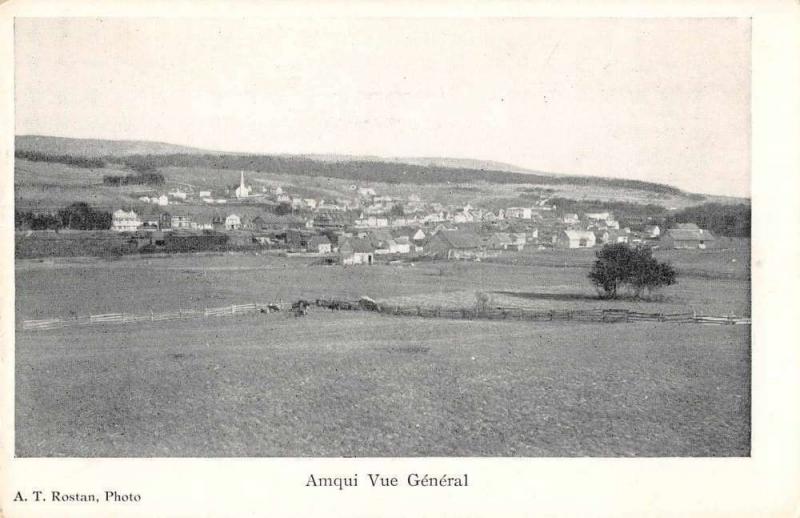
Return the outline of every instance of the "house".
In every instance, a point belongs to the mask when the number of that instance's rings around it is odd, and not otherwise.
[[[390,242],[390,249],[391,253],[402,254],[406,254],[411,253],[413,245],[409,237],[407,236],[400,236],[391,241]]]
[[[143,202],[146,203],[150,203],[150,198],[147,196],[140,196],[138,199],[138,200]]]
[[[599,212],[595,213],[586,213],[585,215],[587,219],[595,221],[606,221],[613,218],[609,212]]]
[[[714,243],[715,238],[710,231],[698,228],[674,228],[668,229],[660,239],[660,243],[663,248],[680,249],[705,249]]]
[[[142,227],[142,222],[138,215],[133,211],[125,211],[120,209],[112,213],[112,230],[119,232],[132,232],[138,230],[141,225]]]
[[[213,230],[213,224],[212,217],[200,215],[200,216],[195,217],[191,224],[191,228],[195,230]]]
[[[225,222],[225,230],[241,230],[241,217],[235,214],[231,214],[226,217]]]
[[[458,230],[442,230],[432,235],[427,242],[425,246],[426,252],[429,254],[450,259],[455,259],[481,257],[484,251],[484,247],[479,236],[473,232]]]
[[[180,190],[181,189],[175,189],[177,190],[168,193],[170,197],[171,196],[178,199],[185,200],[187,199],[187,193]]]
[[[618,230],[612,230],[607,230],[608,238],[607,243],[629,243],[630,237],[629,232],[622,231]]]
[[[169,203],[168,197],[166,195],[162,195],[158,197],[151,197],[150,199],[151,203],[161,206],[167,206]]]
[[[172,224],[171,221],[171,216],[168,212],[164,212],[159,215],[159,227],[161,230],[170,229]]]
[[[562,219],[562,222],[569,225],[573,225],[579,223],[579,219],[577,214],[573,213],[565,213]]]
[[[509,207],[505,212],[505,217],[512,219],[532,219],[532,209],[527,207]],[[502,217],[498,219],[503,219]]]
[[[244,175],[243,170],[240,174],[240,185],[236,188],[235,193],[236,198],[240,199],[248,197],[250,195],[251,189],[250,187],[246,186],[244,179]]]
[[[374,258],[374,251],[368,239],[348,238],[339,244],[339,252],[342,264],[347,265],[358,265],[365,264],[369,265],[373,264]]]
[[[676,223],[673,229],[686,230],[699,230],[699,228],[697,224],[693,223]]]
[[[661,233],[660,227],[656,225],[647,225],[643,228],[643,232],[645,237],[653,239],[659,237]]]
[[[211,196],[211,191],[199,191],[198,196],[201,198],[210,198]]]
[[[171,218],[171,228],[176,229],[190,229],[192,225],[192,220],[190,216],[186,215],[173,215]]]
[[[594,233],[590,231],[572,230],[562,230],[554,235],[554,247],[566,249],[583,248],[590,248],[595,246],[596,242],[596,237]]]
[[[608,230],[594,230],[593,232],[596,238],[596,244],[603,245],[609,242],[610,235]]]
[[[524,248],[526,241],[526,237],[524,233],[513,233],[499,232],[494,234],[489,238],[488,243],[489,248],[496,250],[514,250],[519,251]]]
[[[322,254],[328,254],[332,252],[332,245],[330,241],[327,236],[323,235],[317,235],[308,240],[307,245],[307,250],[310,252]]]

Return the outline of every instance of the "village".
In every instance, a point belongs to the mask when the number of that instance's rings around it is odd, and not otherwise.
[[[379,258],[391,259],[422,256],[441,259],[467,259],[478,260],[528,248],[589,249],[612,243],[621,243],[671,249],[703,249],[714,247],[715,235],[693,223],[680,223],[664,230],[655,222],[640,218],[619,218],[611,211],[576,213],[561,213],[543,197],[530,206],[513,206],[494,210],[470,206],[450,206],[424,200],[417,193],[402,198],[376,192],[375,188],[351,185],[352,196],[333,199],[301,198],[277,186],[258,190],[247,184],[245,173],[241,171],[239,185],[223,194],[207,190],[178,187],[164,194],[138,197],[136,207],[114,210],[110,230],[130,236],[139,251],[154,252],[168,248],[169,241],[191,242],[190,250],[203,250],[220,243],[222,235],[228,247],[281,250],[289,253],[318,255],[345,265],[370,265]],[[223,205],[212,212],[193,210],[208,204]]]

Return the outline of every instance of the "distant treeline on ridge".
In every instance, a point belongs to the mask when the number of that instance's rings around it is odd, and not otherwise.
[[[293,175],[336,178],[355,181],[376,181],[388,183],[412,183],[416,184],[453,183],[488,181],[493,183],[534,184],[562,184],[634,189],[665,194],[681,195],[683,191],[671,186],[635,180],[589,177],[515,173],[503,171],[414,165],[401,163],[357,160],[334,162],[319,161],[306,158],[257,155],[167,154],[163,155],[133,155],[122,157],[107,157],[107,160],[122,163],[132,168],[141,167],[157,168],[164,167],[189,167],[257,171]]]
[[[62,163],[78,167],[99,168],[108,163],[123,164],[136,171],[152,171],[164,167],[187,167],[232,170],[247,170],[281,174],[336,178],[360,182],[373,181],[400,184],[410,183],[417,184],[483,182],[515,184],[583,185],[588,186],[632,189],[670,195],[683,195],[683,191],[671,186],[637,180],[558,175],[530,174],[484,169],[454,168],[430,165],[426,166],[393,162],[350,160],[329,162],[300,157],[290,157],[267,155],[219,154],[148,154],[94,158],[66,155],[54,155],[37,152],[20,150],[15,152],[15,157],[29,160]]]

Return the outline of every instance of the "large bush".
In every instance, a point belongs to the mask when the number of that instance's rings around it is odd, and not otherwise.
[[[655,290],[664,286],[668,286],[676,283],[676,271],[667,263],[662,263],[653,258],[651,249],[647,247],[632,247],[623,243],[605,245],[597,254],[597,258],[588,276],[591,281],[598,289],[602,298],[617,299],[622,289],[629,289],[634,297],[639,298],[645,294],[650,294]]]

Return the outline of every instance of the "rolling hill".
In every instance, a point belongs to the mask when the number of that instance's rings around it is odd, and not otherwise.
[[[308,155],[254,154],[212,151],[159,142],[64,138],[34,135],[16,136],[16,157],[20,159],[88,168],[108,168],[112,173],[124,169],[171,171],[166,180],[189,182],[196,180],[191,171],[216,171],[221,178],[243,171],[274,177],[299,187],[312,181],[335,181],[345,184],[380,184],[398,189],[424,185],[444,193],[457,189],[474,191],[476,199],[483,196],[504,198],[503,203],[513,203],[518,194],[509,191],[529,186],[547,190],[551,195],[579,200],[596,199],[629,201],[636,203],[654,203],[679,208],[710,201],[725,203],[749,203],[750,200],[688,193],[672,186],[651,182],[616,178],[564,175],[534,171],[499,162],[453,158],[419,157],[410,158],[333,155]],[[27,172],[24,180],[18,176],[16,184],[29,183],[34,178]]]

